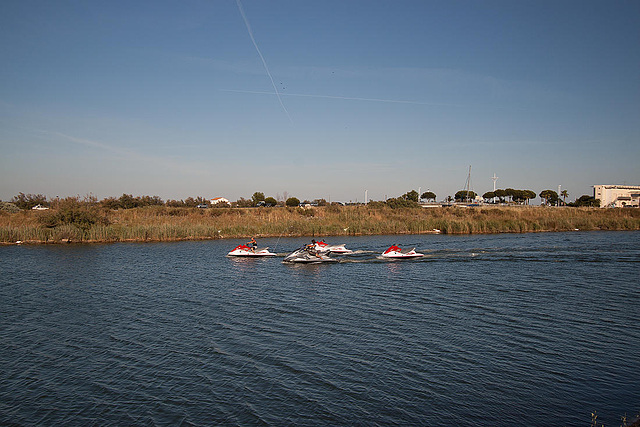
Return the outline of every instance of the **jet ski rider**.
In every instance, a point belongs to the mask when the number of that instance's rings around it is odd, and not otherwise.
[[[257,247],[257,243],[254,237],[251,237],[251,240],[246,244],[250,249],[254,254]]]
[[[315,249],[316,243],[315,239],[312,239],[311,243],[306,245],[305,244],[305,249],[310,255],[314,255],[319,258],[321,258],[321,256],[317,250]]]

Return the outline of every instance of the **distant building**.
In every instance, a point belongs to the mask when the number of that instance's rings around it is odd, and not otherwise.
[[[640,207],[640,186],[614,185],[594,185],[594,198],[600,200],[600,207]]]
[[[224,204],[230,205],[230,201],[225,198],[221,197],[218,197],[210,199],[210,204],[213,205],[217,205],[221,203]]]

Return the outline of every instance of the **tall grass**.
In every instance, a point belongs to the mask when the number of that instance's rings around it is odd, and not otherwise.
[[[20,240],[26,242],[68,242],[162,241],[279,236],[323,236],[401,234],[418,234],[439,231],[446,234],[511,233],[579,230],[640,230],[640,209],[632,209],[517,207],[439,208],[426,209],[416,208],[391,209],[387,207],[375,208],[361,206],[306,208],[202,209],[151,206],[117,211],[104,210],[92,213],[98,220],[92,223],[86,222],[86,216],[63,216],[54,211],[46,213],[27,211],[16,213],[0,212],[0,242],[11,243]],[[81,217],[83,222],[72,222]]]

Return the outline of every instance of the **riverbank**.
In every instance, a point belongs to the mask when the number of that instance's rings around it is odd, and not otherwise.
[[[437,233],[450,234],[471,234],[549,232],[581,230],[640,230],[640,209],[565,208],[534,207],[412,208],[397,209],[362,206],[335,206],[304,208],[251,208],[241,209],[219,208],[210,209],[155,207],[115,210],[102,209],[98,207],[80,206],[71,211],[24,211],[16,213],[0,212],[0,243],[9,244],[15,243],[112,242],[176,241],[230,238],[296,236],[328,236]]]

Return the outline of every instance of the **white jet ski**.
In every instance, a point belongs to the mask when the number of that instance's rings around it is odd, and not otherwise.
[[[334,254],[348,254],[354,251],[345,248],[345,244],[333,245],[329,245],[323,241],[315,242],[315,249],[319,251],[327,251]]]
[[[232,251],[227,254],[227,256],[250,257],[256,257],[273,256],[277,255],[275,253],[269,252],[268,247],[262,248],[257,248],[252,251],[252,248],[246,245],[239,245],[232,250]]]
[[[380,255],[384,258],[397,259],[416,258],[425,256],[424,254],[415,252],[415,248],[408,250],[403,250],[395,245],[390,247]]]
[[[337,262],[338,260],[328,256],[329,251],[318,251],[312,248],[307,248],[305,245],[285,257],[282,262],[289,263],[316,263],[333,262]]]

